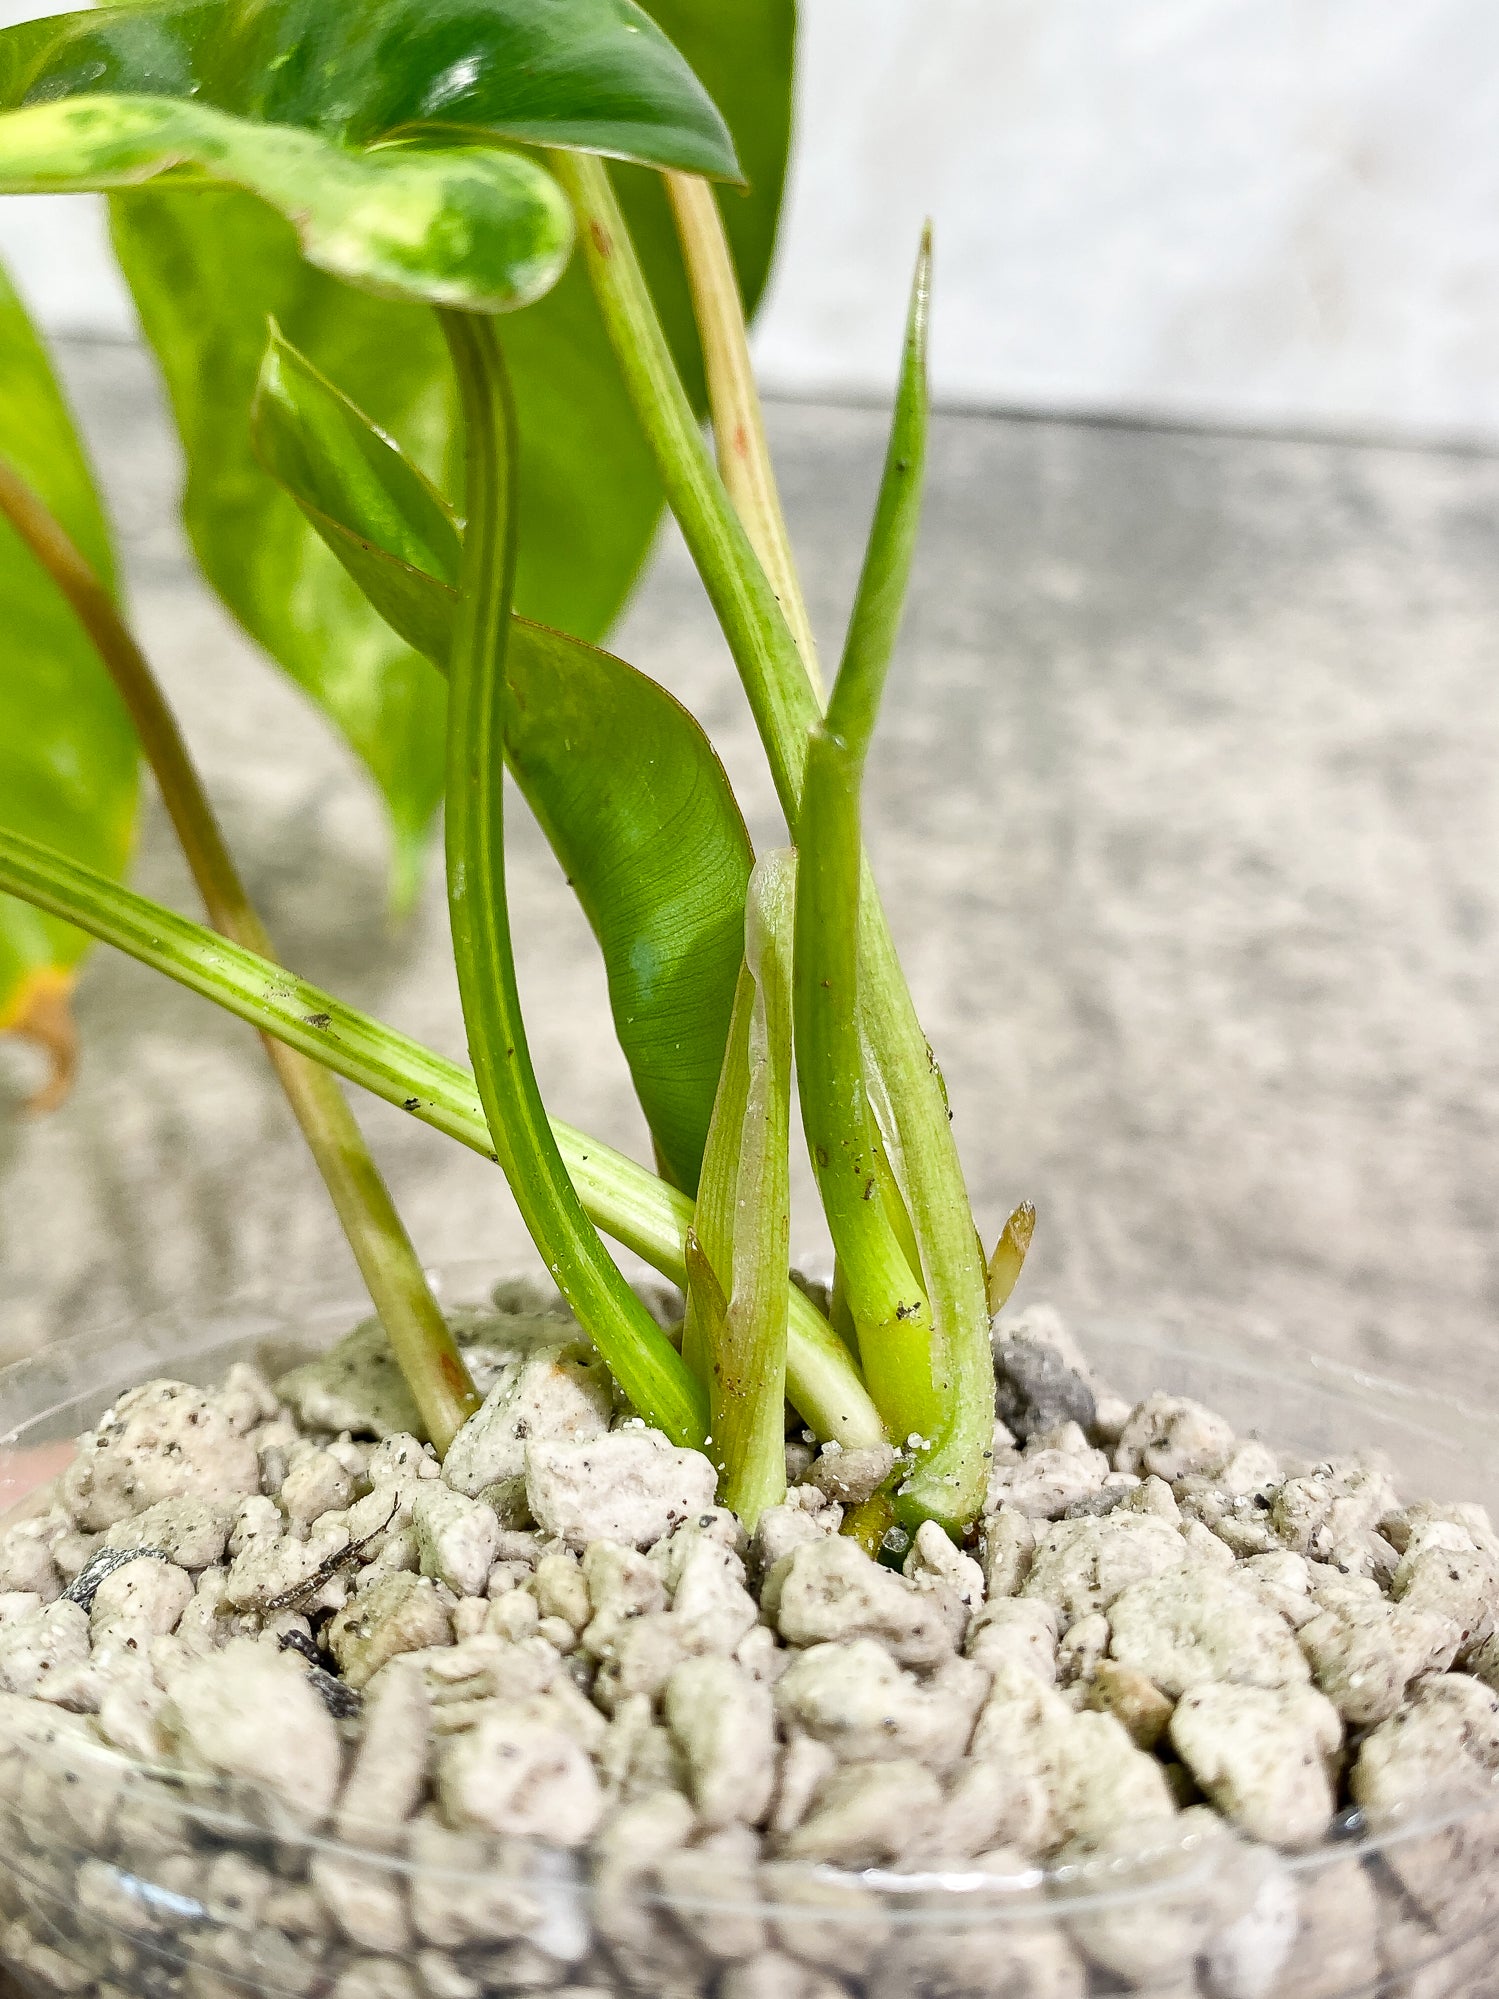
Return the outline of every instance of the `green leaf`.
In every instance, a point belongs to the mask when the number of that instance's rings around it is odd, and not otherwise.
[[[695,1188],[729,1029],[752,855],[746,830],[721,765],[697,722],[659,686],[612,656],[569,638],[517,620],[508,650],[507,757],[594,929],[605,960],[615,1025],[655,1141],[674,1181]],[[451,648],[462,540],[442,498],[389,440],[279,335],[269,345],[253,416],[256,450],[356,581],[396,629],[444,668]]]
[[[719,761],[696,721],[655,683],[610,655],[519,621],[513,628],[508,672],[514,696],[505,742],[516,777],[585,909],[606,961],[613,1020],[648,1122],[672,1179],[689,1191],[696,1186],[730,1020],[752,855],[747,832]]]
[[[796,914],[795,1007],[798,1074],[803,1120],[866,1378],[893,1434],[937,1442],[945,1427],[946,1403],[934,1364],[932,1314],[901,1198],[871,1104],[860,1018],[859,913],[864,892],[860,808],[863,771],[903,607],[919,520],[927,415],[925,362],[930,246],[924,239],[912,294],[902,376],[877,506],[840,668],[824,718],[812,729],[796,832],[801,872]],[[923,1161],[906,1157],[907,1171],[919,1176]]]
[[[270,317],[389,434],[399,436],[427,475],[450,492],[455,415],[442,344],[426,312],[348,289],[301,259],[292,227],[253,198],[229,192],[181,193],[164,184],[111,198],[116,248],[163,375],[187,457],[186,524],[199,564],[234,614],[341,731],[380,787],[396,832],[399,900],[409,891],[441,785],[441,689],[369,608],[290,502],[262,477],[250,456],[248,416]],[[609,629],[645,561],[661,510],[661,484],[625,392],[585,275],[574,261],[552,293],[507,323],[506,349],[520,414],[521,541],[516,607],[535,622],[597,640]],[[747,306],[757,303],[770,265],[789,139],[794,0],[659,0],[649,9],[706,85],[727,121],[750,191],[727,190],[721,200]],[[620,190],[680,365],[702,407],[701,366],[675,233],[656,174],[624,166]],[[117,9],[112,32],[121,37],[133,19],[145,37],[153,15]],[[531,0],[499,9],[522,22],[537,14]],[[111,57],[98,72],[113,89]],[[51,32],[48,22],[13,34]]]
[[[0,815],[7,826],[50,844],[109,876],[122,874],[131,853],[137,796],[137,752],[129,718],[99,659],[68,606],[32,555],[0,518],[0,621],[6,661],[0,675]],[[112,580],[114,567],[107,524],[81,445],[46,355],[4,273],[0,269],[0,455],[41,496],[105,579]],[[0,896],[0,1029],[26,1029],[42,1039],[50,1023],[63,1030],[66,998],[86,946],[77,930]],[[53,1056],[60,1061],[66,1045],[58,1040]]]
[[[381,295],[478,311],[505,312],[530,303],[556,284],[572,247],[571,213],[551,177],[518,154],[488,150],[385,148],[362,152],[296,127],[251,122],[202,105],[155,97],[90,95],[0,114],[0,193],[49,193],[109,190],[139,185],[157,178],[247,189],[294,225],[303,257],[332,275]]]
[[[488,142],[500,139],[582,149],[733,179],[739,170],[724,120],[680,53],[633,0],[391,0],[372,6],[327,0],[157,0],[29,21],[0,34],[0,102],[15,106],[89,95],[177,98],[261,125],[293,127],[351,147],[432,134]]]
[[[446,672],[458,595],[462,535],[444,497],[395,443],[296,348],[273,321],[250,413],[250,441],[261,465],[298,506],[306,520],[386,623],[408,644]]]
[[[427,665],[377,616],[292,503],[264,474],[251,453],[248,419],[271,317],[335,379],[351,384],[380,426],[405,437],[431,472],[443,467],[450,416],[444,348],[429,310],[352,291],[301,260],[291,226],[256,200],[230,192],[160,193],[117,195],[112,204],[116,242],[148,337],[163,370],[186,461],[185,524],[199,564],[239,621],[332,721],[370,772],[389,811],[395,842],[394,901],[402,907],[414,891],[428,830],[442,791],[443,690]]]

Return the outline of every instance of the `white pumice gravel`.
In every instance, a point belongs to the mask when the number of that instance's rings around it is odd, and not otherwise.
[[[118,1400],[57,1484],[0,1537],[0,1834],[75,1915],[54,1935],[0,1874],[0,1954],[44,1988],[129,1999],[153,1950],[196,1953],[188,1985],[153,1970],[143,1988],[207,1999],[254,1979],[326,1999],[481,1999],[500,1990],[605,1999],[629,1983],[679,1999],[1075,1999],[1127,1989],[1186,1999],[1311,1997],[1330,1962],[1356,1983],[1415,1957],[1434,1926],[1499,1914],[1499,1839],[1459,1827],[1365,1867],[1354,1847],[1336,1861],[1340,1905],[1298,1868],[1329,1835],[1499,1787],[1499,1539],[1481,1508],[1403,1497],[1381,1465],[1354,1458],[1294,1463],[1191,1399],[1157,1392],[1130,1406],[1096,1378],[1054,1314],[1039,1306],[995,1322],[996,1417],[987,1506],[966,1548],[928,1522],[877,1561],[843,1529],[847,1514],[899,1473],[893,1452],[817,1450],[792,1430],[787,1496],[748,1535],[716,1502],[714,1466],[632,1418],[558,1301],[513,1285],[498,1306],[457,1320],[486,1399],[439,1466],[377,1332],[368,1326],[274,1385],[243,1364],[216,1391],[154,1380]],[[891,1919],[889,1881],[920,1911],[935,1869],[1004,1881],[1008,1907],[1028,1880],[1085,1881],[1123,1866],[1148,1895],[1047,1907],[988,1936]],[[243,1850],[191,1827],[119,1757],[162,1767],[254,1830]],[[76,1785],[47,1776],[44,1758],[93,1759]]]

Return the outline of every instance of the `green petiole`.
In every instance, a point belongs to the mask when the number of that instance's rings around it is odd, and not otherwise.
[[[11,893],[109,944],[491,1161],[496,1158],[472,1073],[286,970],[198,924],[21,835],[0,829],[0,891]],[[693,1217],[692,1201],[625,1156],[559,1120],[550,1122],[568,1174],[593,1222],[674,1284],[686,1285],[685,1242]],[[840,1341],[809,1300],[793,1287],[788,1310],[788,1395],[817,1436],[857,1449],[883,1441],[885,1431],[868,1392]]]
[[[498,342],[489,319],[444,311],[440,316],[462,398],[467,525],[449,672],[448,765],[445,819],[449,908],[459,989],[477,1084],[493,1146],[524,1220],[559,1288],[637,1412],[679,1444],[700,1447],[708,1434],[706,1394],[613,1262],[578,1198],[550,1126],[531,1061],[519,1000],[507,911],[503,847],[505,656],[510,627],[516,542],[514,416]]]

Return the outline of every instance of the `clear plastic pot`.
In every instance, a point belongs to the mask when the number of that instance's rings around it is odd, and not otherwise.
[[[1486,1984],[1499,1908],[1499,1797],[1438,1798],[1401,1825],[1341,1824],[1319,1850],[1280,1855],[1197,1822],[1189,1838],[1155,1824],[1130,1849],[1082,1866],[931,1875],[840,1872],[781,1863],[677,1871],[641,1847],[596,1864],[582,1853],[444,1834],[358,1846],[299,1829],[256,1787],[138,1767],[55,1728],[0,1739],[0,1959],[23,1992],[146,1995],[294,1994],[306,1999],[480,1999],[480,1995],[662,1993],[677,1999],[907,1999],[1072,1999],[1133,1991],[1173,1999],[1328,1999],[1379,1990],[1425,1999]],[[1091,1325],[1081,1335],[1098,1370],[1129,1397],[1161,1388],[1198,1397],[1238,1427],[1308,1459],[1366,1449],[1382,1453],[1411,1497],[1499,1502],[1499,1452],[1493,1420],[1405,1385],[1265,1351],[1259,1364],[1139,1330]],[[360,1312],[346,1294],[271,1307],[250,1300],[65,1340],[0,1374],[0,1510],[46,1461],[35,1454],[86,1429],[126,1386],[158,1374],[211,1385],[234,1359],[268,1354],[276,1367],[344,1333]],[[453,1302],[481,1299],[495,1273],[473,1265],[444,1275]]]

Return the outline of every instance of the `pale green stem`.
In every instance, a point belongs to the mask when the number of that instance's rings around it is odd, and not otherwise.
[[[0,887],[136,959],[494,1163],[496,1157],[472,1073],[263,958],[40,844],[0,828]],[[595,1224],[678,1286],[686,1285],[685,1242],[693,1217],[692,1201],[631,1159],[557,1119],[550,1122],[568,1172]],[[793,1288],[788,1309],[788,1396],[816,1435],[854,1450],[884,1440],[883,1424],[843,1344],[811,1302]]]
[[[740,671],[789,825],[794,826],[809,731],[821,712],[793,633],[715,468],[680,378],[602,160],[587,155],[558,151],[549,155],[549,166],[575,203],[584,257],[630,399],[651,446],[662,483]]]
[[[758,389],[751,364],[742,298],[716,193],[702,176],[670,171],[664,176],[678,231],[701,343],[719,470],[730,499],[776,595],[815,692],[821,697],[821,678],[815,642],[774,473]]]
[[[578,1197],[550,1127],[532,1064],[519,999],[506,900],[503,823],[505,721],[508,692],[503,668],[511,621],[515,551],[516,442],[508,382],[494,328],[488,319],[448,311],[441,314],[464,412],[466,516],[458,607],[449,669],[448,760],[445,814],[449,908],[460,997],[478,1086],[494,1149],[532,1237],[564,1296],[636,1411],[679,1444],[700,1448],[707,1434],[707,1396],[610,1257]]]

